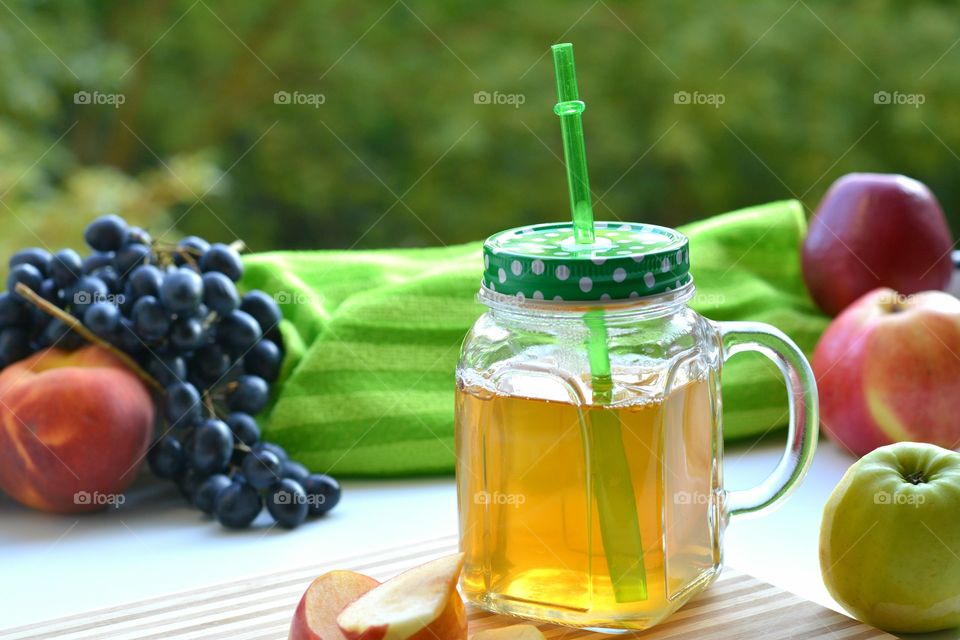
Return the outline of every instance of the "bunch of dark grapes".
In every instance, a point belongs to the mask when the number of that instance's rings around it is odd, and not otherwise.
[[[187,500],[231,529],[249,526],[265,507],[280,526],[292,528],[335,507],[340,498],[340,486],[331,476],[311,473],[305,466],[291,459],[280,446],[262,440],[255,416],[267,406],[270,384],[277,379],[284,351],[278,326],[282,315],[274,299],[259,290],[240,295],[235,284],[243,275],[243,264],[236,248],[191,236],[166,247],[115,214],[94,219],[83,236],[92,250],[85,258],[70,248],[52,254],[36,247],[19,251],[9,261],[8,292],[0,294],[0,368],[50,346],[72,350],[86,343],[79,327],[71,327],[71,316],[97,338],[130,357],[158,385],[159,433],[147,456],[154,475],[174,481]],[[68,315],[57,318],[15,291],[20,283]]]

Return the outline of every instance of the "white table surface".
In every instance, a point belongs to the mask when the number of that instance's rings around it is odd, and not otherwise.
[[[401,481],[345,481],[343,502],[326,518],[289,532],[265,526],[243,532],[228,532],[186,507],[176,490],[166,484],[141,479],[120,508],[83,516],[55,516],[26,510],[4,496],[0,502],[0,628],[7,628],[248,576],[273,572],[456,533],[456,496],[452,477]],[[839,611],[821,582],[818,559],[818,534],[822,508],[833,487],[853,460],[830,443],[821,441],[810,474],[789,500],[777,511],[752,518],[732,520],[725,537],[726,564]],[[727,447],[725,472],[728,489],[742,488],[760,481],[775,465],[783,445],[770,437],[759,444]]]

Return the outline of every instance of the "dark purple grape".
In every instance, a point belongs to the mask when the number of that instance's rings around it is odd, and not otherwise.
[[[19,327],[9,327],[4,329],[0,330],[0,369],[27,356],[31,353],[29,333],[24,329]]]
[[[143,341],[137,334],[130,319],[122,317],[110,341],[127,354],[135,355],[145,348]]]
[[[200,421],[202,408],[201,396],[197,390],[192,384],[185,382],[177,382],[166,387],[164,402],[164,411],[170,427],[191,427]]]
[[[208,418],[200,423],[195,430],[190,453],[190,461],[192,465],[198,472],[208,474],[221,472],[227,467],[233,452],[233,436],[230,430],[224,422],[215,418]]]
[[[150,260],[150,248],[146,245],[134,242],[126,244],[116,252],[114,260],[114,266],[122,278],[126,277],[139,265],[148,264]]]
[[[52,278],[46,278],[41,286],[40,295],[46,300],[59,308],[64,308],[67,302],[64,290],[60,288]]]
[[[159,298],[162,303],[171,313],[183,315],[190,315],[196,312],[203,296],[203,281],[197,273],[188,269],[180,268],[165,274],[161,285]]]
[[[131,313],[131,318],[135,332],[146,340],[157,340],[165,336],[170,327],[171,319],[168,311],[154,296],[143,296],[134,303]]]
[[[148,463],[155,476],[164,479],[175,479],[180,478],[186,468],[186,454],[180,441],[172,435],[165,435],[156,441],[151,447],[147,456]]]
[[[263,450],[252,451],[243,459],[242,472],[250,485],[258,489],[264,489],[281,479],[281,462],[277,455],[269,451]]]
[[[311,472],[305,466],[298,462],[291,460],[287,460],[282,463],[281,468],[281,475],[285,478],[289,478],[303,484],[307,479]]]
[[[45,347],[54,347],[66,350],[74,350],[84,345],[85,341],[80,335],[73,331],[64,322],[57,318],[52,318],[43,329],[37,339],[39,345]]]
[[[43,249],[34,247],[21,250],[13,254],[8,262],[11,269],[19,264],[29,264],[35,267],[42,275],[47,276],[51,257],[49,252]]]
[[[207,474],[202,474],[188,465],[185,472],[177,480],[178,487],[182,495],[193,505],[196,492],[207,478]]]
[[[10,269],[7,280],[7,287],[10,294],[19,298],[23,299],[15,290],[16,285],[20,282],[35,292],[40,293],[43,282],[43,276],[37,268],[30,264],[22,263]]]
[[[123,288],[119,275],[112,266],[105,266],[94,270],[89,275],[100,279],[107,287],[109,294],[120,294]]]
[[[95,251],[84,258],[82,262],[82,272],[88,274],[102,267],[114,265],[114,256],[113,252],[99,252]]]
[[[99,217],[89,224],[84,233],[84,239],[91,248],[98,251],[115,251],[120,249],[127,240],[128,232],[127,222],[118,216],[111,214]]]
[[[259,491],[247,483],[235,480],[232,484],[220,492],[216,504],[216,517],[223,526],[234,529],[240,529],[248,527],[256,518],[262,510],[263,504]]]
[[[29,321],[20,327],[23,328],[35,339],[44,331],[49,323],[53,319],[46,312],[38,307],[31,305],[28,309]],[[32,347],[38,346],[35,344],[31,344]]]
[[[186,380],[188,373],[185,361],[179,356],[168,354],[151,354],[148,359],[146,367],[147,372],[162,385],[166,387],[174,383]]]
[[[232,383],[233,387],[227,394],[227,404],[231,411],[237,411],[255,415],[259,413],[267,404],[269,397],[269,388],[265,380],[257,376],[249,375],[241,375]]]
[[[135,267],[128,276],[125,288],[125,295],[135,301],[140,298],[147,295],[157,297],[159,296],[160,286],[163,280],[163,272],[157,267],[153,265],[148,264]]]
[[[9,293],[2,293],[0,296],[0,327],[5,327],[16,326],[24,324],[29,320],[30,316],[28,312],[28,308],[20,298]]]
[[[74,284],[83,272],[83,266],[82,261],[78,253],[71,249],[63,249],[53,254],[49,264],[48,275],[53,278],[59,287],[64,288],[68,287]]]
[[[311,474],[304,483],[304,488],[308,495],[309,511],[311,515],[318,516],[323,515],[335,507],[341,499],[341,487],[335,479],[325,474]]]
[[[180,352],[191,352],[203,345],[205,337],[205,332],[202,322],[196,318],[178,318],[173,323],[169,332],[169,343],[171,348]]]
[[[278,378],[282,362],[282,353],[276,344],[268,340],[261,340],[249,350],[243,358],[245,372],[262,378],[269,382],[274,382]]]
[[[93,304],[84,312],[83,319],[84,324],[95,334],[105,338],[113,334],[116,330],[119,324],[121,315],[119,310],[113,303],[100,301]]]
[[[287,461],[289,457],[286,451],[280,446],[274,443],[261,441],[250,449],[256,452],[268,451],[272,453],[282,462]]]
[[[221,347],[215,344],[202,346],[194,352],[190,365],[191,371],[207,384],[213,384],[224,377],[231,363],[230,358]]]
[[[217,341],[233,355],[239,356],[250,350],[261,338],[260,327],[252,316],[240,310],[236,310],[223,317],[217,328]]]
[[[257,321],[262,333],[268,335],[277,330],[282,316],[280,309],[274,298],[262,291],[254,290],[244,295],[241,301],[240,309],[250,315]]]
[[[196,236],[187,236],[179,241],[177,245],[177,251],[174,255],[174,262],[179,266],[184,266],[193,264],[198,265],[203,254],[208,250],[210,246],[208,242]]]
[[[203,274],[203,300],[204,304],[219,315],[224,316],[238,308],[240,300],[235,284],[223,273],[212,271]]]
[[[152,238],[149,232],[138,226],[133,226],[129,228],[126,241],[128,243],[137,243],[149,246],[152,244]]]
[[[226,423],[234,435],[237,441],[246,445],[252,447],[260,440],[260,430],[255,419],[251,415],[240,412],[232,412],[226,419]]]
[[[284,478],[270,487],[266,497],[266,504],[269,512],[280,526],[289,529],[295,528],[304,522],[308,513],[308,498],[305,490],[296,480]]]
[[[74,313],[82,318],[86,310],[91,305],[96,302],[103,301],[109,301],[109,290],[105,282],[99,278],[92,275],[83,275],[69,288],[68,292],[67,301]]]
[[[243,274],[244,269],[242,261],[238,252],[228,245],[220,243],[214,243],[202,256],[199,264],[202,272],[206,273],[212,271],[223,273],[234,282],[239,281]]]
[[[194,506],[205,514],[212,515],[215,510],[217,500],[221,492],[232,484],[232,480],[224,474],[215,474],[206,479],[197,489],[194,493]]]

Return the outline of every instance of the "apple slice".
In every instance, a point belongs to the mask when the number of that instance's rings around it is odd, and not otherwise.
[[[348,605],[380,584],[377,580],[368,576],[350,571],[337,570],[319,576],[312,582],[303,595],[295,612],[288,636],[289,640],[345,640],[336,622],[337,615]]]
[[[471,640],[546,640],[543,634],[536,626],[523,624],[494,629],[485,630],[478,632],[471,637]]]
[[[337,623],[347,640],[467,640],[467,624],[464,605],[455,587],[464,562],[464,555],[460,553],[435,560],[406,571],[363,595],[343,610],[337,618]]]

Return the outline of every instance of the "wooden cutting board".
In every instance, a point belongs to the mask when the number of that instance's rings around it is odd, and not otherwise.
[[[456,551],[456,539],[448,537],[413,545],[161,597],[7,630],[0,630],[0,639],[43,639],[47,638],[173,640],[197,639],[280,640],[286,638],[291,617],[302,594],[314,577],[335,568],[350,569],[384,580],[412,566]],[[687,640],[702,639],[720,640],[825,638],[852,640],[894,637],[744,574],[727,569],[712,586],[662,624],[644,633],[608,636],[552,625],[539,625],[547,638],[561,640],[599,639],[604,637]],[[475,610],[469,610],[470,631],[515,624],[519,620]]]

